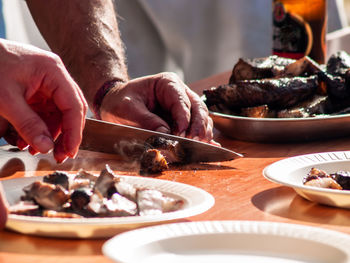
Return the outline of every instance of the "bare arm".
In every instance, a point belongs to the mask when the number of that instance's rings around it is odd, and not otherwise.
[[[61,58],[71,74],[83,91],[90,106],[96,92],[105,82],[113,79],[128,80],[127,70],[125,65],[123,48],[119,33],[113,2],[110,0],[91,0],[87,1],[77,0],[27,0],[27,4],[38,27],[53,52],[57,53]]]
[[[103,120],[136,126],[147,129],[155,130],[205,141],[212,141],[213,136],[212,129],[213,124],[206,107],[197,94],[192,91],[176,76],[172,73],[162,73],[129,81],[125,62],[123,46],[119,33],[118,25],[114,8],[113,0],[26,0],[29,8],[42,34],[53,51],[60,56],[69,71],[82,90],[92,110],[96,93],[105,83],[111,80],[119,80],[123,82],[113,86],[99,103],[100,109],[96,111]]]

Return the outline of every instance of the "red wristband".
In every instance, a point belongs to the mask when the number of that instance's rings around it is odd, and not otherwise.
[[[94,108],[92,109],[97,119],[101,119],[100,112],[100,108],[104,98],[109,91],[114,87],[117,82],[122,82],[119,80],[116,79],[105,82],[103,85],[96,93],[94,97],[93,103],[92,107]]]

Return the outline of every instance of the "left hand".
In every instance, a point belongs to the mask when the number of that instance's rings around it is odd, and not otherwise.
[[[131,80],[125,83],[120,83],[107,93],[101,106],[101,118],[106,121],[114,122],[162,132],[207,142],[213,142],[213,124],[212,120],[209,116],[207,107],[197,94],[184,84],[176,74],[167,72],[139,78]]]

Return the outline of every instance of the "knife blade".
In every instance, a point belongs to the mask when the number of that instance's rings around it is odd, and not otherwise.
[[[154,131],[118,124],[107,122],[89,118],[86,118],[86,122],[83,134],[83,138],[79,149],[108,153],[119,154],[125,157],[133,159],[140,157],[144,149],[144,144],[147,139],[153,136],[158,136],[179,142],[181,146],[185,151],[188,158],[185,160],[189,163],[202,162],[214,162],[231,160],[243,156],[240,154],[222,147],[216,146],[211,144],[177,136]]]

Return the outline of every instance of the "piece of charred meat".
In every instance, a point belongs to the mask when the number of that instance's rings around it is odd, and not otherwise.
[[[286,66],[283,72],[281,72],[280,77],[288,77],[305,76],[309,76],[318,74],[318,72],[320,72],[324,71],[324,70],[321,65],[320,65],[316,62],[307,56],[304,57]]]
[[[24,200],[33,200],[42,207],[48,209],[57,210],[59,211],[64,203],[66,203],[69,198],[68,192],[60,185],[56,185],[39,181],[36,181],[23,189],[25,193]]]
[[[347,72],[350,67],[350,56],[347,52],[343,51],[338,51],[338,52],[332,55],[329,59],[327,63],[327,73],[333,76],[345,77],[346,72]]]
[[[263,118],[274,117],[274,113],[271,111],[267,105],[261,105],[259,106],[254,107],[250,107],[242,108],[240,114],[240,115],[246,117],[259,118]]]
[[[277,112],[276,117],[279,118],[299,118],[312,117],[318,115],[328,114],[331,110],[332,108],[332,104],[328,96],[324,96],[316,95],[309,100],[304,101],[298,104],[291,108],[281,110]]]
[[[146,150],[149,149],[156,149],[160,151],[161,153],[165,158],[168,164],[169,163],[186,163],[186,152],[178,141],[169,139],[159,136],[152,136],[145,141],[145,146]]]
[[[312,76],[310,77],[302,77],[288,78],[272,79],[254,80],[242,81],[229,85],[223,85],[206,90],[203,91],[206,97],[206,104],[210,107],[219,103],[233,110],[237,110],[237,108],[261,106],[265,104],[272,109],[281,109],[291,107],[295,105],[299,102],[310,98],[316,91],[318,87],[318,81],[316,76]]]
[[[348,171],[338,171],[329,175],[342,187],[342,189],[346,190],[350,190],[350,172]]]
[[[116,192],[115,187],[115,182],[119,181],[118,180],[118,176],[117,178],[116,176],[109,166],[110,165],[106,165],[104,169],[101,172],[98,178],[95,183],[93,190],[94,192],[98,192],[104,197],[109,197],[112,193]]]
[[[140,174],[144,175],[151,174],[160,173],[164,170],[168,169],[168,164],[165,158],[159,150],[155,149],[147,149],[142,155],[140,159]]]
[[[67,190],[69,189],[69,179],[67,173],[59,171],[57,171],[53,173],[45,176],[43,178],[43,182],[52,184],[56,185],[60,185]]]
[[[73,191],[70,198],[71,198],[71,201],[72,209],[80,212],[84,211],[86,207],[89,203],[93,194],[93,193],[92,189],[88,188],[81,188]]]
[[[339,76],[334,76],[330,74],[322,72],[319,73],[319,80],[325,83],[326,87],[327,93],[331,99],[337,101],[341,101],[348,100],[350,97],[350,70],[347,70],[343,77]]]
[[[342,186],[338,184],[338,182],[332,178],[329,174],[322,170],[316,168],[312,168],[305,178],[303,180],[303,184],[309,186],[324,188],[335,189],[342,190]]]
[[[275,56],[271,56],[262,58],[246,59],[240,58],[238,62],[235,65],[233,69],[229,81],[229,85],[238,82],[236,81],[259,79],[268,78],[272,78],[280,75],[284,73],[286,66],[296,61],[295,60],[286,58],[279,57],[274,55]]]

